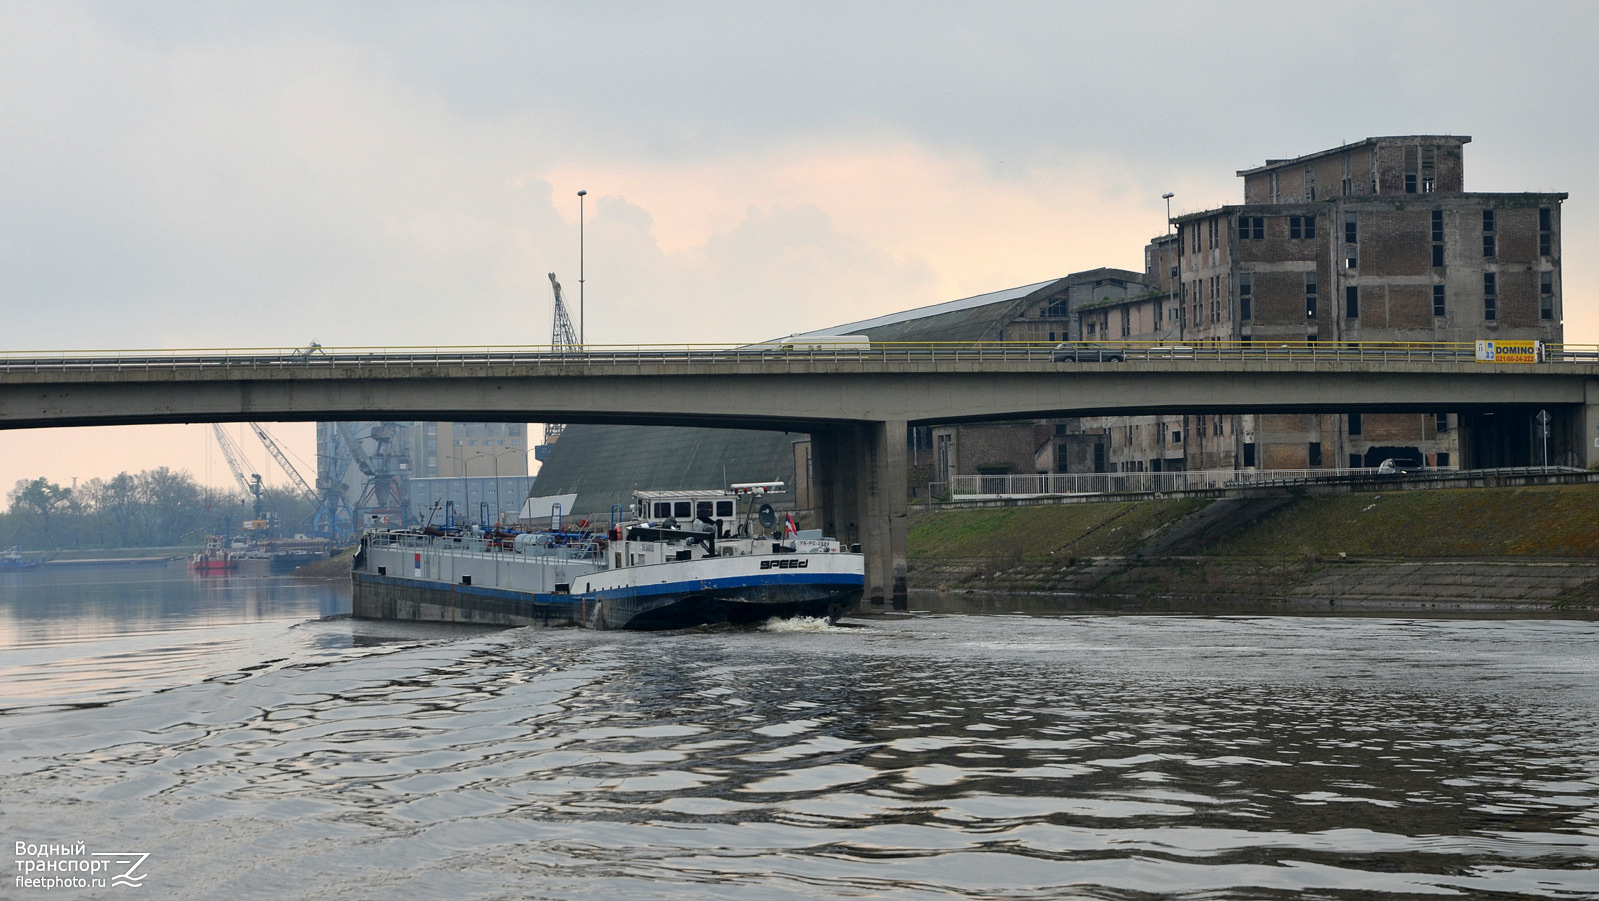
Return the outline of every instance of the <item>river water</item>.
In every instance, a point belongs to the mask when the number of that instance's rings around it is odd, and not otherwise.
[[[703,898],[1205,898],[1599,898],[1599,623],[1581,620],[928,614],[776,628],[647,634],[465,629],[352,621],[346,585],[279,578],[196,579],[175,568],[115,567],[0,573],[0,839],[23,860],[0,883],[0,897]],[[137,862],[138,888],[46,888],[17,882],[17,867],[83,859]]]

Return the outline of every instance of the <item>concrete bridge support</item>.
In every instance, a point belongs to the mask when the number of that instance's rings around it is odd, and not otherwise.
[[[1572,436],[1576,452],[1583,461],[1583,465],[1590,469],[1599,468],[1599,380],[1589,379],[1584,381],[1584,403],[1574,418],[1576,435]]]
[[[813,478],[824,532],[849,544],[859,543],[866,559],[865,600],[874,605],[891,604],[894,609],[907,610],[908,530],[908,502],[905,472],[907,422],[900,421],[850,423],[812,433]]]

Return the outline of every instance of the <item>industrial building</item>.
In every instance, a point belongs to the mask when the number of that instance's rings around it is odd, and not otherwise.
[[[1175,217],[1168,231],[1145,244],[1142,271],[1100,267],[1045,281],[818,330],[810,335],[866,335],[874,344],[905,341],[1150,341],[1180,347],[1214,343],[1469,342],[1481,338],[1563,340],[1560,266],[1561,193],[1466,193],[1463,151],[1470,137],[1441,135],[1381,136],[1236,172],[1244,180],[1243,203]],[[1208,415],[1113,417],[942,426],[910,429],[908,489],[915,497],[958,474],[1327,468],[1374,465],[1391,456],[1440,467],[1535,463],[1530,420],[1487,427],[1482,414],[1399,414],[1239,415],[1220,410]],[[808,437],[802,434],[570,424],[548,449],[537,493],[578,495],[575,511],[600,514],[639,488],[715,488],[733,481],[784,480],[792,489],[781,502],[803,512],[810,507]]]

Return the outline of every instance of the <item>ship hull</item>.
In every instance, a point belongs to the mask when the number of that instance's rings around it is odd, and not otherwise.
[[[865,583],[859,554],[819,554],[780,558],[763,557],[717,558],[591,573],[576,578],[566,592],[535,592],[358,571],[353,572],[353,614],[361,618],[515,626],[577,626],[598,629],[664,630],[719,623],[744,624],[778,617],[809,616],[835,618],[857,607]],[[763,570],[762,560],[785,559],[806,565]]]

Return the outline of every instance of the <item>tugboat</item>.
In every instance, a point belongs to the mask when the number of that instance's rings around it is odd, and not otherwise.
[[[191,572],[206,574],[213,574],[230,572],[237,568],[240,555],[228,549],[224,543],[224,539],[218,536],[207,536],[205,547],[190,557],[189,566]]]
[[[780,526],[770,504],[755,505],[763,495],[781,490],[782,483],[746,483],[721,491],[639,491],[626,522],[618,505],[605,531],[564,528],[557,513],[547,530],[527,532],[480,532],[454,528],[370,531],[363,536],[353,567],[353,610],[356,617],[511,625],[572,625],[596,629],[671,629],[711,623],[747,623],[800,615],[835,619],[857,606],[864,589],[863,555],[814,530],[798,530],[790,517]],[[735,518],[736,503],[749,500],[742,523]]]

